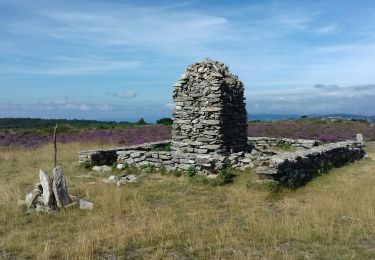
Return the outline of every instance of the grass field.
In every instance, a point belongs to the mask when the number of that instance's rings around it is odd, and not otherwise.
[[[0,258],[19,259],[157,259],[165,258],[176,259],[186,258],[194,259],[305,259],[375,259],[375,143],[367,145],[368,158],[320,176],[305,186],[296,190],[280,189],[264,184],[257,184],[255,174],[251,170],[237,174],[234,183],[221,186],[205,185],[196,179],[184,176],[178,177],[153,173],[144,174],[140,183],[118,187],[102,183],[97,177],[87,178],[76,178],[75,176],[89,174],[88,170],[80,168],[77,161],[77,152],[83,149],[94,148],[98,143],[65,143],[59,146],[59,161],[64,168],[70,193],[94,201],[94,211],[82,211],[74,209],[52,215],[46,214],[27,215],[24,208],[17,206],[17,201],[33,188],[38,179],[38,171],[41,167],[51,173],[53,149],[50,145],[40,147],[34,150],[0,147]]]

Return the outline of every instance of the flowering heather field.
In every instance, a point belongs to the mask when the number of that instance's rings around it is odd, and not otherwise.
[[[253,123],[249,124],[248,132],[249,136],[253,136],[258,137],[262,136],[277,137],[286,137],[295,139],[299,138],[304,139],[316,139],[325,142],[333,142],[351,139],[355,139],[357,133],[362,133],[367,141],[375,141],[375,127],[367,123],[354,121],[331,122],[316,120],[310,120],[300,121],[284,121],[264,123]]]
[[[106,144],[115,144],[123,146],[143,143],[147,142],[160,141],[165,140],[170,138],[170,126],[151,125],[151,126],[128,127],[124,128],[106,129],[93,129],[81,130],[76,132],[66,133],[58,133],[57,141],[62,143],[75,142],[83,142],[94,141]],[[48,143],[52,141],[52,134],[39,134],[37,133],[21,134],[14,132],[0,132],[0,146],[22,146],[31,148],[35,148],[41,145]]]
[[[328,122],[307,120],[305,121],[290,121],[270,122],[250,123],[248,130],[249,136],[259,136],[282,137],[310,139],[317,139],[326,142],[331,142],[350,139],[354,139],[357,133],[362,133],[367,141],[375,141],[375,127],[363,122]],[[64,143],[73,142],[83,142],[94,141],[103,143],[103,145],[108,144],[116,144],[122,146],[137,144],[148,142],[165,140],[171,138],[170,130],[171,126],[153,125],[146,126],[130,127],[110,129],[94,129],[80,130],[75,132],[58,134],[58,142]],[[34,133],[22,134],[10,131],[4,131],[0,133],[0,146],[21,146],[30,148],[34,148],[52,141],[52,134],[46,134]]]

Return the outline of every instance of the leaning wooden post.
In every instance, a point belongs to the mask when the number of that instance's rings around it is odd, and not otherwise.
[[[54,129],[54,167],[57,167],[57,150],[56,137],[57,127],[57,123]]]

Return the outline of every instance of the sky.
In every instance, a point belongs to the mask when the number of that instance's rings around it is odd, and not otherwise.
[[[291,1],[227,1],[193,0],[173,1],[67,0],[63,1],[47,0],[0,0],[0,117],[25,117],[136,120],[142,117],[149,121],[170,115],[173,108],[172,86],[189,64],[209,58],[225,62],[244,84],[248,114],[314,114],[345,113],[367,115],[375,115],[375,1]]]

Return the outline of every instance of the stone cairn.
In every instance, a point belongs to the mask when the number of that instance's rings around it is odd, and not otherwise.
[[[39,177],[40,181],[36,183],[33,191],[26,195],[25,200],[20,200],[18,204],[27,206],[27,213],[38,212],[54,212],[59,210],[63,208],[67,208],[78,207],[81,209],[93,209],[93,203],[83,200],[69,194],[62,168],[58,166],[53,169],[53,177],[51,180],[48,175],[45,171],[41,170],[39,172]]]
[[[245,106],[244,89],[243,83],[234,75],[229,73],[228,66],[221,62],[206,59],[206,60],[189,65],[184,73],[174,86],[173,97],[175,104],[175,108],[173,112],[172,149],[178,151],[201,154],[228,154],[247,150],[247,114]]]
[[[217,176],[218,172],[228,167],[243,169],[249,168],[258,168],[257,172],[261,178],[275,180],[282,182],[299,182],[311,179],[322,168],[338,167],[351,162],[365,157],[363,136],[358,135],[356,140],[333,144],[321,145],[317,140],[307,140],[283,138],[257,137],[247,137],[247,114],[245,106],[244,86],[237,76],[230,73],[227,66],[221,62],[207,59],[188,66],[178,81],[174,84],[173,97],[175,104],[173,112],[172,140],[116,148],[81,151],[79,155],[79,163],[89,167],[98,166],[101,171],[111,168],[102,166],[116,163],[120,168],[124,165],[139,167],[152,166],[156,169],[163,168],[168,171],[183,170],[188,170],[193,167],[200,175]],[[277,146],[292,147],[298,151],[292,152],[283,152],[269,148]],[[111,176],[106,182],[116,182],[115,177]],[[127,178],[123,182],[130,182]]]

